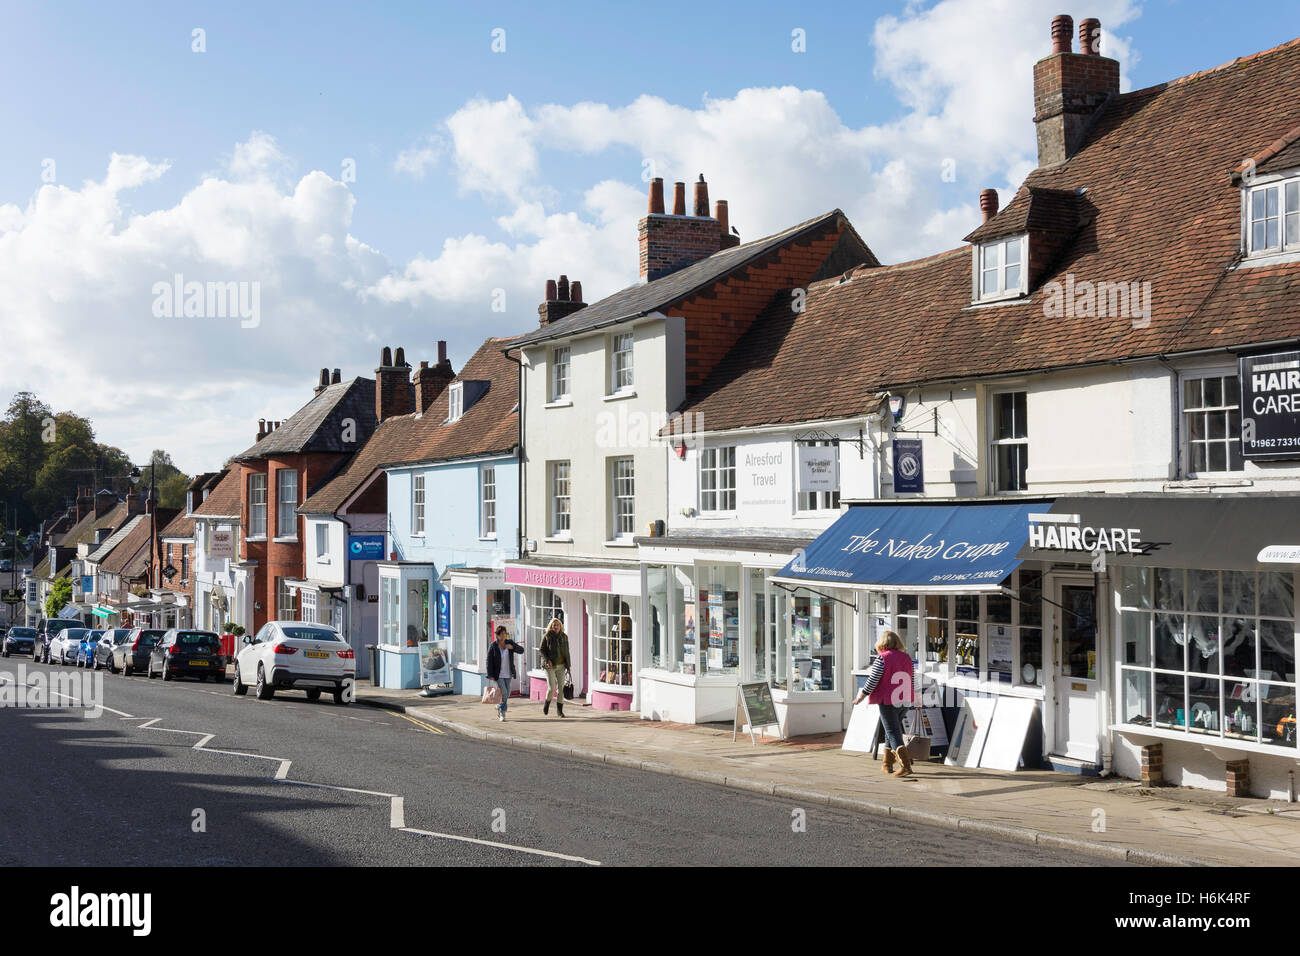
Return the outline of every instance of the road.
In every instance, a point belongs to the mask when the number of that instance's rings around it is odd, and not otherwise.
[[[601,766],[443,734],[413,718],[360,705],[340,706],[289,692],[267,702],[232,695],[230,685],[102,675],[103,715],[91,719],[75,708],[0,708],[0,748],[6,768],[0,788],[0,866],[15,865],[719,865],[1099,865],[1096,857],[1050,852],[945,830],[813,807],[635,770]],[[99,675],[12,658],[0,662],[6,680],[44,681],[51,672],[92,678]]]

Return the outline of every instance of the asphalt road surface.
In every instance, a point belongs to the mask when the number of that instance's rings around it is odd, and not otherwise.
[[[413,718],[356,704],[341,706],[288,691],[267,702],[232,695],[230,684],[103,675],[103,715],[91,719],[78,708],[0,708],[0,865],[328,865],[906,865],[1100,865],[1096,857],[1042,850],[946,830],[818,808],[641,771],[603,766],[443,734]],[[3,680],[14,681],[22,663],[28,683],[52,672],[88,677],[99,675],[12,658],[0,662]]]

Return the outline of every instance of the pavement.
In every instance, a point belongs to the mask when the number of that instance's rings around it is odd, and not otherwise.
[[[418,691],[382,689],[357,681],[356,702],[405,713],[466,737],[621,767],[664,774],[718,786],[916,824],[924,824],[1051,849],[1081,852],[1113,862],[1161,866],[1294,866],[1300,864],[1300,803],[1234,797],[1175,787],[1151,788],[1117,778],[1096,778],[1043,770],[1006,772],[945,766],[938,758],[914,765],[914,775],[902,779],[885,775],[871,755],[842,751],[840,734],[752,744],[746,733],[733,742],[731,726],[673,724],[641,719],[638,713],[599,711],[575,701],[566,704],[566,717],[543,716],[541,703],[512,697],[504,724],[496,719],[495,707],[468,696],[419,697]]]

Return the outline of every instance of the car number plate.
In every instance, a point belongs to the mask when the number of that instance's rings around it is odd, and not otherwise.
[[[190,663],[193,666],[209,666],[209,661],[205,660],[191,660]]]
[[[310,651],[305,651],[305,657],[316,659],[329,659],[329,652]]]

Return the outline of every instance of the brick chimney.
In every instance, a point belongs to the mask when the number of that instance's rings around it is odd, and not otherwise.
[[[326,368],[321,368],[319,374],[318,383],[313,394],[318,395],[327,388],[330,383],[329,376],[329,370]]]
[[[431,367],[426,361],[421,361],[419,369],[415,374],[416,410],[422,414],[443,394],[447,386],[454,379],[455,374],[446,353],[446,340],[439,340],[437,344],[437,363]]]
[[[723,241],[728,232],[716,216],[710,216],[708,209],[708,187],[702,174],[694,185],[694,216],[686,216],[685,182],[674,183],[673,212],[669,215],[663,214],[663,183],[661,179],[651,180],[647,215],[638,224],[639,248],[639,272],[642,281],[652,281],[709,256],[733,243]],[[720,214],[725,214],[725,200],[720,204]]]
[[[558,280],[547,280],[545,290],[545,300],[538,306],[539,324],[545,326],[557,321],[585,307],[583,302],[580,282],[574,281],[571,286],[566,275],[561,275]]]
[[[980,192],[979,199],[979,204],[982,214],[982,221],[987,222],[997,214],[999,207],[999,197],[996,189],[985,189]]]
[[[114,508],[118,503],[117,496],[106,489],[104,489],[94,495],[94,511],[97,518],[102,516]]]
[[[78,487],[75,505],[76,522],[79,522],[93,511],[94,505],[93,489],[90,488]]]
[[[1034,65],[1034,97],[1039,166],[1044,167],[1062,163],[1078,151],[1093,120],[1108,100],[1119,92],[1120,71],[1118,61],[1099,54],[1100,20],[1088,18],[1080,22],[1080,35],[1085,50],[1075,54],[1071,49],[1073,26],[1070,16],[1060,15],[1053,19],[1051,30],[1054,52]]]
[[[332,375],[330,380],[330,384],[339,384],[341,381],[340,372],[342,371],[338,368],[333,368]]]
[[[143,493],[130,492],[125,497],[128,518],[136,516],[143,513],[144,508],[143,499]]]
[[[376,412],[377,421],[381,422],[393,416],[407,414],[412,411],[411,405],[410,366],[406,364],[403,349],[397,348],[395,358],[389,348],[382,349],[380,367],[375,369],[376,383],[375,390]]]

